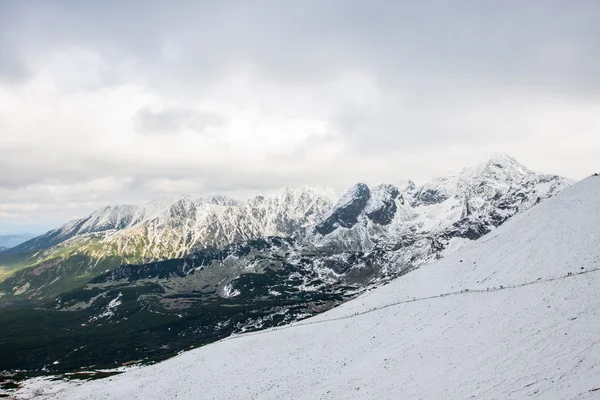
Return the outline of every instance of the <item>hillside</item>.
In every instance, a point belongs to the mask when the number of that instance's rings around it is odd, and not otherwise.
[[[439,261],[424,266],[386,285],[314,318],[272,330],[236,336],[186,353],[153,366],[139,368],[111,378],[79,384],[32,380],[19,392],[19,398],[103,399],[108,398],[148,399],[156,398],[309,399],[422,398],[477,399],[596,399],[600,390],[600,342],[597,335],[600,327],[600,178],[590,177],[515,217],[476,242]]]

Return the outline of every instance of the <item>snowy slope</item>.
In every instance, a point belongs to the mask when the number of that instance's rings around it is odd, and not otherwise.
[[[149,258],[162,257],[160,248],[169,246],[175,250],[173,256],[186,254],[193,247],[220,247],[236,241],[268,236],[288,236],[298,228],[310,225],[320,218],[338,198],[334,190],[305,187],[292,190],[286,187],[271,196],[257,196],[243,203],[224,196],[214,195],[195,199],[187,196],[181,197],[168,197],[138,205],[114,205],[101,208],[86,217],[69,222],[11,250],[14,253],[31,250],[42,250],[72,239],[71,242],[87,238],[100,236],[106,242],[116,243],[126,251],[140,240],[144,242],[144,250]]]
[[[384,244],[388,248],[396,248],[408,236],[412,237],[441,235],[449,237],[461,237],[467,239],[475,239],[499,225],[512,216],[559,192],[571,184],[570,180],[554,175],[538,174],[528,169],[513,158],[503,154],[495,154],[484,164],[464,170],[458,174],[436,178],[417,188],[411,181],[403,183],[398,187],[391,185],[380,185],[370,189],[367,185],[359,184],[348,190],[317,226],[312,242],[318,246],[329,246],[333,243],[348,248],[369,250]]]
[[[111,398],[148,399],[153,398],[204,399],[395,399],[399,398],[444,399],[591,399],[600,397],[600,232],[600,178],[591,177],[510,220],[482,239],[437,262],[429,264],[407,275],[324,314],[286,327],[233,337],[186,353],[156,365],[132,370],[116,377],[82,384],[32,380],[19,392],[20,398],[106,399]]]
[[[123,264],[138,264],[183,257],[194,251],[209,248],[222,248],[231,244],[269,236],[288,237],[297,231],[312,225],[331,208],[338,196],[334,190],[303,187],[298,189],[284,188],[271,196],[257,196],[245,202],[240,202],[218,195],[195,199],[190,197],[166,198],[140,205],[120,205],[104,207],[83,218],[75,220],[2,253],[0,257],[0,267],[7,266],[16,272],[0,283],[0,300],[13,299],[41,300],[50,298],[80,286],[92,278]]]

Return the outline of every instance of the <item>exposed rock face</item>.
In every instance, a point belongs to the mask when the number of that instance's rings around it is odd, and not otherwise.
[[[325,235],[334,231],[337,227],[350,228],[356,224],[359,216],[363,211],[369,200],[371,195],[370,191],[367,185],[359,183],[346,192],[346,193],[315,228],[320,234]]]
[[[399,200],[400,204],[404,205],[404,199],[400,194],[399,189],[395,186],[387,184],[383,184],[374,188],[372,196],[368,205],[365,210],[365,215],[372,221],[381,225],[386,225],[392,222],[393,219],[397,210],[396,200]]]

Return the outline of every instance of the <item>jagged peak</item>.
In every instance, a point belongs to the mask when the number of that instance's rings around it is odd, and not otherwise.
[[[293,191],[289,186],[285,185],[278,191],[278,195],[282,196],[282,195],[284,196],[288,194],[291,194]]]
[[[371,192],[368,186],[363,183],[357,183],[345,192],[328,214],[314,227],[322,236],[332,232],[338,227],[351,228],[357,221],[359,216],[364,209],[371,196]]]
[[[313,186],[303,186],[295,188],[284,186],[276,192],[270,195],[259,194],[251,197],[244,203],[251,205],[264,202],[267,203],[296,203],[304,201],[308,198],[313,199],[323,199],[329,202],[334,202],[340,197],[336,190],[329,188],[324,188]]]
[[[352,202],[354,198],[362,197],[366,197],[370,196],[370,190],[367,184],[361,183],[357,183],[347,190],[338,201],[338,202],[334,208],[341,207],[348,203]]]
[[[387,184],[381,184],[371,189],[371,196],[364,210],[365,215],[374,222],[382,225],[386,225],[390,223],[394,217],[397,210],[396,199],[401,198],[402,200],[402,205],[404,203],[399,190],[395,185]]]
[[[200,203],[217,205],[218,206],[239,206],[240,202],[233,198],[226,196],[218,194],[212,194],[205,197],[200,198],[198,202]]]
[[[282,187],[279,191],[279,194],[291,193],[295,195],[300,195],[304,193],[315,195],[313,194],[330,194],[335,192],[335,190],[329,188],[325,188],[316,186],[306,185],[294,188],[291,188],[287,186]]]
[[[488,163],[499,163],[504,164],[508,163],[513,164],[519,164],[519,162],[513,157],[506,153],[502,152],[494,152],[490,157],[488,161]]]
[[[532,171],[518,161],[513,157],[504,153],[494,153],[486,162],[476,167],[473,171],[475,174],[479,175],[491,172],[495,173],[497,176],[500,172],[501,175],[512,175],[516,174],[524,176],[532,173]]]
[[[371,191],[371,192],[374,197],[377,193],[386,194],[390,194],[390,195],[395,198],[399,195],[399,190],[398,186],[391,184],[382,183],[374,187]]]
[[[534,182],[544,175],[535,173],[520,163],[513,157],[504,153],[495,153],[484,162],[473,168],[465,168],[461,173],[435,178],[419,187],[413,194],[412,206],[437,204],[456,196],[461,197],[468,196],[473,191],[479,192],[487,191],[490,196],[494,196],[501,192],[505,192],[511,187],[527,182]],[[557,179],[563,179],[557,176],[553,177]]]
[[[417,188],[415,182],[410,179],[403,179],[399,181],[398,181],[396,186],[397,186],[399,190],[403,193],[410,193],[414,192]]]

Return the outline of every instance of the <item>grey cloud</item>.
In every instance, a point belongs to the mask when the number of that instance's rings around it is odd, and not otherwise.
[[[18,50],[19,42],[11,30],[15,28],[15,20],[22,17],[21,13],[17,4],[9,2],[0,2],[0,83],[9,84],[16,81],[19,82],[29,77],[30,72],[22,57],[22,53]]]
[[[188,129],[202,134],[209,127],[217,128],[223,126],[226,121],[225,117],[216,113],[173,107],[159,110],[154,110],[146,107],[139,110],[134,117],[134,122],[138,131],[144,134],[171,135],[179,133],[183,129]]]
[[[11,49],[9,45],[2,42],[6,40],[0,39],[0,82],[9,83],[13,83],[16,81],[22,81],[30,76],[29,70],[24,62],[20,58],[20,54],[12,49]]]
[[[594,0],[462,1],[369,1],[349,0],[263,1],[259,2],[235,1],[48,1],[26,1],[0,1],[0,85],[19,86],[37,73],[39,58],[76,47],[98,55],[105,66],[89,79],[74,80],[67,76],[54,82],[64,94],[134,84],[157,96],[173,97],[185,105],[186,100],[204,100],[209,88],[226,79],[239,64],[249,65],[250,78],[257,87],[278,87],[277,95],[264,101],[283,102],[300,87],[315,104],[314,109],[289,106],[290,111],[330,123],[341,137],[305,140],[292,150],[244,160],[230,159],[225,150],[222,164],[191,163],[187,158],[172,163],[134,157],[145,148],[130,148],[130,154],[96,154],[92,149],[59,150],[48,155],[43,143],[17,147],[2,139],[10,127],[0,127],[0,201],[52,203],[83,201],[81,189],[98,179],[131,177],[111,193],[86,195],[96,204],[142,200],[163,193],[157,182],[174,181],[199,192],[258,192],[284,185],[316,184],[342,186],[381,175],[381,181],[415,175],[397,160],[408,155],[434,160],[446,147],[499,150],[528,148],[531,160],[541,153],[552,155],[565,151],[539,138],[547,127],[530,126],[530,121],[518,121],[519,108],[544,99],[582,109],[593,108],[600,100],[600,3]],[[138,145],[185,130],[203,133],[220,130],[230,122],[225,116],[184,107],[143,107],[133,117],[133,124],[142,138]],[[371,77],[381,98],[371,104],[340,98],[322,101],[329,84],[347,71],[359,71]],[[346,146],[329,160],[313,162],[314,149],[328,148],[334,139]],[[57,200],[39,188],[45,185],[65,185],[64,196]],[[260,93],[249,93],[250,101],[262,107]],[[574,149],[564,160],[578,159]],[[566,160],[560,168],[570,171]],[[421,174],[440,172],[431,168]],[[592,161],[578,168],[583,171]]]
[[[180,77],[180,90],[213,79],[229,64],[243,60],[253,63],[259,72],[270,79],[286,82],[292,80],[303,82],[330,78],[343,68],[363,68],[371,70],[389,85],[408,78],[427,79],[451,79],[465,82],[480,80],[490,84],[528,84],[554,91],[585,92],[598,89],[600,34],[596,21],[600,11],[600,3],[593,1],[568,2],[532,0],[526,3],[511,1],[496,3],[472,1],[449,2],[441,1],[404,2],[332,1],[279,2],[271,1],[256,3],[229,1],[219,3],[190,1],[167,2],[157,1],[92,2],[24,2],[19,17],[29,24],[27,33],[15,37],[16,41],[28,40],[25,46],[44,47],[68,44],[79,44],[99,49],[111,60],[130,56],[137,57],[155,74]],[[172,43],[178,56],[175,60],[165,55],[164,46]]]

